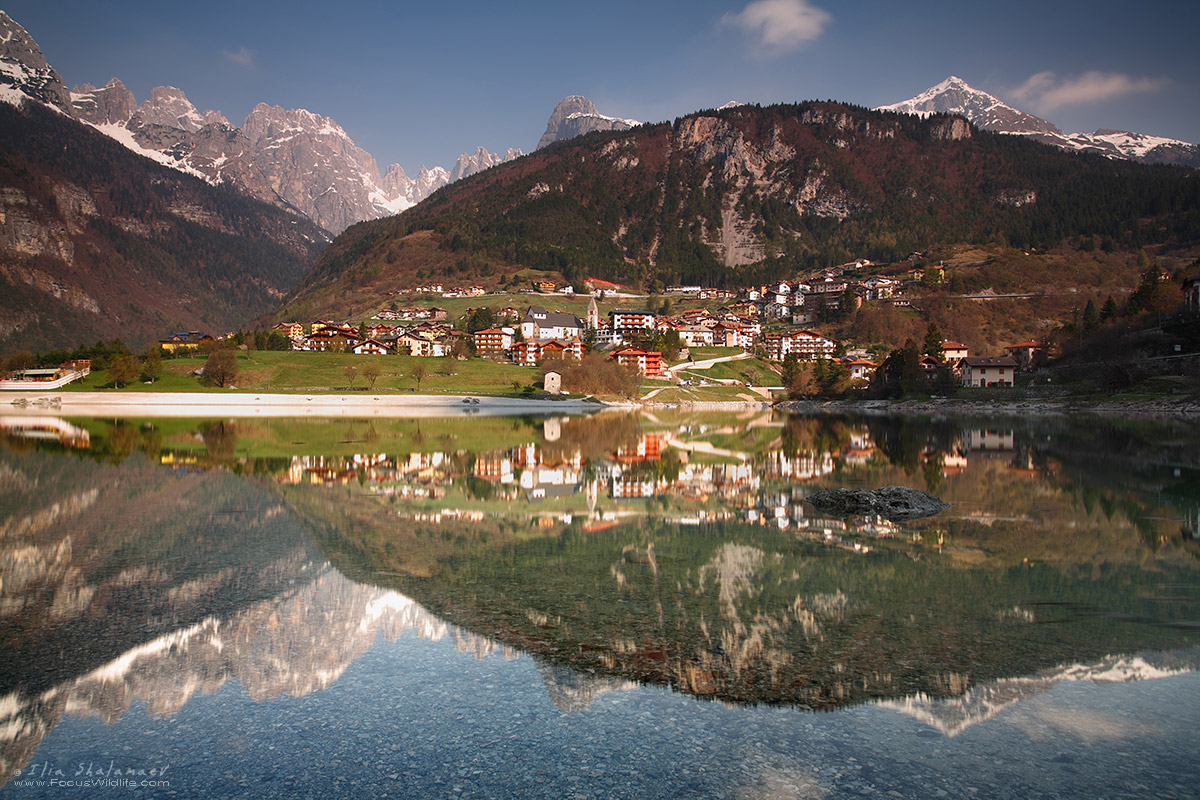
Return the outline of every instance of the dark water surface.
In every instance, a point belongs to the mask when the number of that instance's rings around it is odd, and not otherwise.
[[[1195,731],[1200,730],[1200,448],[1191,427],[1101,420],[939,420],[669,413],[561,419],[124,421],[3,418],[0,430],[0,797],[353,797],[1186,798],[1200,795]],[[930,491],[953,507],[918,522],[823,517],[803,500],[818,489],[898,485]]]

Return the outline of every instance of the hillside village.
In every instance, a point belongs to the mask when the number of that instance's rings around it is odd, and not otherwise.
[[[485,303],[492,294],[480,286],[452,287],[434,282],[392,294],[390,304],[359,325],[326,320],[280,322],[275,328],[299,351],[385,355],[398,353],[422,357],[475,356],[532,367],[551,359],[578,359],[595,350],[647,377],[681,381],[668,366],[677,359],[687,360],[696,348],[727,348],[731,358],[740,353],[769,360],[785,385],[784,362],[821,362],[838,365],[853,388],[868,387],[882,359],[855,342],[836,340],[820,331],[820,321],[858,309],[866,303],[910,306],[910,286],[945,279],[942,267],[916,269],[905,275],[889,277],[872,272],[870,261],[860,260],[820,271],[806,279],[743,287],[738,291],[690,286],[669,286],[660,298],[650,298],[628,294],[621,285],[596,279],[585,280],[583,287],[590,295],[585,315],[554,309],[554,298],[577,297],[576,288],[544,279],[531,282],[528,293],[537,298],[526,305],[496,308]],[[1017,343],[1000,353],[974,354],[961,342],[942,340],[926,345],[919,365],[930,384],[948,370],[952,380],[965,386],[1013,386],[1018,369],[1028,369],[1048,357],[1049,344],[1033,341]],[[479,298],[484,301],[455,320],[447,309],[434,304],[442,298]],[[601,314],[598,301],[619,306]]]

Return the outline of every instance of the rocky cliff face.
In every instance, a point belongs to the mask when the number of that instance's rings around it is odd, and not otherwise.
[[[251,146],[239,129],[235,128],[217,111],[200,112],[179,88],[155,86],[149,99],[138,105],[132,92],[117,78],[113,78],[103,87],[97,88],[87,84],[76,87],[70,94],[71,104],[78,119],[89,124],[133,150],[163,164],[200,177],[215,185],[229,185],[260,201],[283,207],[287,205],[255,163]]]
[[[403,206],[383,193],[375,160],[371,155],[357,146],[346,132],[332,119],[301,109],[286,109],[259,103],[243,121],[242,129],[253,150],[255,162],[267,177],[273,189],[282,197],[326,229],[336,233],[357,222],[401,211]]]
[[[78,85],[70,94],[71,104],[79,118],[84,121],[97,126],[127,123],[138,109],[134,95],[120,80],[114,77],[107,82],[103,87],[97,88],[89,84]]]
[[[212,123],[194,133],[155,124],[132,131],[121,125],[106,125],[126,136],[125,148],[89,126],[33,101],[18,106],[0,102],[0,148],[20,156],[23,171],[7,173],[0,189],[0,351],[49,349],[118,336],[136,349],[177,329],[228,331],[265,311],[296,283],[328,236],[297,212],[261,204],[246,196],[221,191],[182,172],[209,171],[213,183],[238,181],[245,190],[257,178],[265,189],[258,197],[283,205],[258,172],[237,175],[236,170],[254,168],[241,132]],[[156,161],[173,160],[168,170],[129,150],[158,154]],[[97,119],[104,118],[103,101],[92,108]],[[120,111],[120,96],[110,92],[108,99]],[[241,145],[244,158],[229,158]]]
[[[218,111],[211,110],[201,113],[188,99],[182,90],[169,86],[160,86],[152,89],[150,97],[139,106],[138,113],[143,125],[159,125],[178,128],[194,133],[211,124],[230,126],[229,121]]]
[[[546,128],[535,149],[540,149],[556,141],[573,138],[593,131],[614,130],[627,130],[639,124],[638,120],[616,118],[600,114],[593,103],[583,96],[568,96],[558,103],[549,118]]]
[[[0,99],[10,103],[20,104],[22,97],[29,97],[66,113],[71,114],[71,105],[68,91],[57,72],[48,64],[40,48],[28,32],[5,13],[0,10]]]
[[[503,155],[492,153],[481,146],[474,153],[469,155],[465,153],[459,156],[454,166],[449,173],[449,182],[453,182],[491,167],[510,161],[523,155],[522,151],[517,148],[509,148]]]

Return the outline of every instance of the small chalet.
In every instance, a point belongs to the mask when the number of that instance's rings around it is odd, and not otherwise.
[[[161,349],[169,353],[186,352],[193,351],[205,344],[215,341],[212,335],[196,331],[184,331],[175,333],[159,342]]]
[[[292,340],[297,340],[303,338],[304,332],[304,327],[302,323],[296,322],[283,322],[274,326],[273,330],[279,331]]]
[[[1012,345],[1005,348],[1007,354],[1016,360],[1019,370],[1029,370],[1044,363],[1048,355],[1049,349],[1045,343],[1034,341],[1028,341]]]
[[[877,365],[871,361],[858,356],[847,356],[841,359],[842,366],[849,372],[851,380],[869,381],[875,372]]]
[[[713,327],[713,342],[715,346],[736,347],[748,351],[752,348],[755,336],[753,329],[734,322],[723,321]]]
[[[969,348],[964,344],[950,340],[943,340],[942,344],[943,358],[947,363],[953,363],[969,356]]]
[[[358,342],[352,346],[352,351],[356,354],[389,355],[393,350],[392,346],[373,338],[369,338]]]
[[[582,359],[582,343],[578,338],[570,340],[560,341],[530,340],[514,343],[511,348],[511,355],[514,362],[520,365],[534,366],[544,358],[573,358],[577,360]]]
[[[940,368],[944,366],[943,362],[931,356],[926,355],[920,359],[920,365],[926,380],[931,381],[935,379]]]
[[[996,387],[1013,386],[1018,362],[1011,355],[996,357],[965,357],[961,363],[962,385],[976,387]]]
[[[410,356],[421,357],[441,357],[446,355],[450,349],[448,343],[440,339],[429,338],[408,333],[397,338],[397,349],[405,349]]]
[[[690,347],[712,346],[714,343],[714,329],[699,325],[683,325],[677,329],[681,341]]]

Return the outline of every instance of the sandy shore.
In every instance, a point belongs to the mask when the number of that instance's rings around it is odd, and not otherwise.
[[[579,400],[551,401],[481,396],[466,398],[461,396],[380,394],[328,395],[270,394],[71,392],[6,392],[0,396],[0,414],[145,418],[150,417],[385,417],[389,418],[532,414],[545,415],[590,413],[604,408],[601,404]]]

